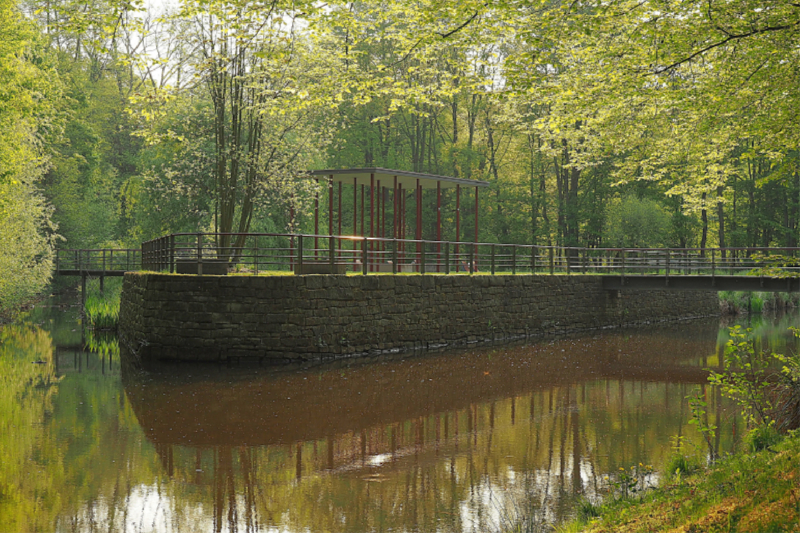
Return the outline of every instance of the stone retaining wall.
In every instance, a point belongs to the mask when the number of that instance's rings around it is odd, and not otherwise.
[[[581,330],[719,315],[718,295],[711,291],[603,291],[600,276],[375,275],[371,276],[204,276],[126,272],[121,300],[120,330],[123,343],[139,360],[166,359],[213,361],[244,357],[283,361],[345,356],[381,351],[411,349],[534,336],[557,335]]]

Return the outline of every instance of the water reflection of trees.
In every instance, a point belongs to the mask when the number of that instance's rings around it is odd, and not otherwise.
[[[0,466],[3,483],[17,483],[17,500],[0,500],[0,530],[139,531],[263,531],[272,526],[287,530],[340,531],[391,530],[482,531],[531,504],[539,521],[552,521],[568,512],[577,493],[593,495],[603,490],[602,474],[645,461],[660,466],[672,436],[686,431],[684,396],[705,377],[700,367],[716,356],[715,329],[690,325],[637,336],[624,333],[560,340],[525,348],[502,347],[365,364],[344,363],[297,372],[212,367],[202,376],[193,368],[175,372],[126,375],[120,387],[120,368],[113,344],[90,353],[79,349],[80,331],[56,334],[63,342],[55,350],[49,334],[32,326],[0,344],[0,364],[11,365],[7,353],[17,353],[16,371],[40,377],[13,379],[16,389],[0,391],[3,452],[19,460]],[[731,448],[732,423],[713,396],[710,402],[721,426],[719,448]],[[33,365],[30,360],[49,360],[47,365]],[[52,384],[37,389],[37,378]],[[20,396],[27,399],[7,410]]]
[[[432,531],[483,531],[516,511],[523,502],[534,502],[540,520],[552,522],[568,514],[576,495],[598,496],[606,488],[602,475],[642,462],[659,466],[665,461],[671,436],[687,433],[684,397],[706,377],[699,364],[717,354],[714,329],[701,338],[670,329],[662,336],[632,337],[624,334],[553,342],[533,348],[509,348],[369,365],[315,370],[279,376],[225,373],[225,381],[208,377],[187,379],[148,377],[147,383],[129,382],[125,389],[147,435],[156,445],[166,472],[173,476],[174,499],[189,507],[214,504],[209,517],[216,531],[233,530],[255,531],[268,526],[317,531],[411,530]],[[720,428],[717,446],[728,450],[732,445],[733,422],[715,396],[709,402]]]

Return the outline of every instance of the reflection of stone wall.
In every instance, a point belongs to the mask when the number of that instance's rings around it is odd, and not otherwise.
[[[601,278],[590,276],[387,276],[186,276],[166,274],[126,273],[120,312],[121,335],[128,347],[134,349],[142,359],[169,358],[192,360],[222,360],[241,356],[285,360],[350,355],[379,350],[404,349],[517,337],[551,335],[596,328],[715,315],[720,311],[715,292],[649,291],[611,293],[602,289]]]

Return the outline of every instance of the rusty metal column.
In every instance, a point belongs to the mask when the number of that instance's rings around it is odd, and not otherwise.
[[[477,267],[478,259],[478,248],[477,244],[479,240],[479,215],[478,211],[479,205],[479,189],[476,185],[475,190],[475,225],[474,242],[476,243],[474,247],[475,262]]]
[[[315,191],[315,199],[314,222],[314,256],[317,257],[318,242],[318,238],[315,236],[319,234],[319,180],[317,177],[316,182],[318,187]]]
[[[421,207],[422,191],[419,179],[416,179],[416,225],[415,238],[417,241],[421,240],[422,229],[421,220],[421,213],[422,211]],[[418,269],[421,262],[422,245],[418,242],[417,245],[417,257]]]
[[[397,176],[394,176],[393,185],[393,221],[392,238],[397,240],[398,234],[397,228],[398,224],[398,215],[397,211],[398,205],[398,187]]]
[[[374,192],[375,190],[375,183],[374,174],[370,173],[370,237],[374,237],[375,221],[375,208],[374,204],[375,196]],[[370,257],[374,249],[374,244],[370,241],[368,248],[369,253],[368,257],[370,265],[370,271],[373,271],[374,258]]]
[[[405,224],[406,220],[405,213],[406,206],[405,201],[405,196],[402,183],[398,183],[398,235],[401,240],[405,240]],[[400,242],[401,260],[404,260],[405,242]]]
[[[377,214],[377,221],[375,229],[375,236],[379,238],[383,237],[382,232],[382,192],[381,181],[377,180],[376,184],[377,196],[377,204],[376,208]],[[377,245],[377,250],[378,252],[382,251],[382,244],[380,241]]]
[[[333,226],[334,228],[333,219],[333,212],[334,200],[333,195],[334,191],[333,184],[333,175],[331,175],[329,179],[328,187],[329,221],[329,235],[333,235]]]
[[[357,192],[358,190],[357,181],[357,177],[353,177],[353,234],[354,236],[358,234],[357,224],[358,218],[357,219],[358,196]],[[357,241],[353,239],[353,257],[354,269],[357,253]]]
[[[365,231],[365,187],[362,183],[361,188],[361,231],[360,236],[366,236]]]
[[[289,216],[289,223],[290,239],[290,255],[289,259],[290,265],[290,270],[293,271],[294,269],[294,260],[295,240],[294,235],[296,231],[294,221],[295,217],[294,206],[294,195],[293,193],[290,195],[289,206],[290,211]]]
[[[329,254],[330,260],[332,263],[333,251],[335,247],[335,242],[333,236],[333,226],[334,228],[333,217],[334,212],[333,208],[334,204],[333,192],[334,194],[333,181],[333,175],[330,175],[328,185],[328,193],[329,225],[329,233],[328,231],[329,239]]]
[[[456,272],[459,272],[460,264],[458,257],[459,252],[460,230],[460,195],[461,197],[460,188],[460,184],[457,184],[456,191],[456,233],[455,237],[456,243],[455,247],[456,265]]]
[[[437,245],[437,262],[436,271],[440,273],[441,249],[441,182],[437,180],[437,231],[436,236],[438,242]]]
[[[358,205],[357,188],[357,179],[355,176],[353,179],[353,234],[354,236],[358,234],[357,227],[357,209]],[[355,251],[355,244],[354,249]]]

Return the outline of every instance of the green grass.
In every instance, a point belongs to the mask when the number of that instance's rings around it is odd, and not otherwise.
[[[615,532],[703,531],[726,532],[787,532],[800,530],[800,435],[796,433],[757,452],[746,451],[724,458],[716,463],[693,474],[664,477],[659,487],[637,497],[608,501],[589,510],[579,506],[576,519],[559,527],[557,531],[598,533]]]
[[[121,291],[122,287],[122,278],[112,278],[106,280],[103,293],[100,291],[99,280],[88,280],[85,308],[85,313],[86,323],[91,329],[98,330],[116,330],[118,323]]]

